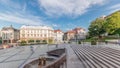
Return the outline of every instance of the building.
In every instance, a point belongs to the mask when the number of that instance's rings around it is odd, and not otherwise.
[[[2,44],[2,40],[1,29],[0,32],[0,44]]]
[[[0,38],[2,38],[1,29],[0,31]]]
[[[85,29],[77,27],[78,28],[73,29],[73,30],[75,33],[75,39],[77,40],[81,40],[86,38],[86,33]]]
[[[27,42],[28,44],[29,40],[34,40],[35,43],[37,40],[47,40],[47,43],[49,39],[53,39],[53,35],[54,33],[53,28],[46,26],[31,26],[23,25],[20,29],[20,40],[22,41],[23,40]]]
[[[64,41],[76,41],[81,40],[86,38],[86,33],[85,29],[77,27],[77,28],[72,29],[74,30],[70,30],[64,33]]]
[[[58,30],[54,30],[54,41],[56,44],[63,43],[63,37],[64,33],[59,29]]]
[[[4,44],[5,43],[12,43],[10,44],[15,43],[19,40],[19,30],[12,27],[12,25],[8,27],[3,27],[1,30],[2,43]]]
[[[75,35],[75,32],[72,30],[70,30],[64,33],[64,41],[69,41],[73,39],[74,39]]]

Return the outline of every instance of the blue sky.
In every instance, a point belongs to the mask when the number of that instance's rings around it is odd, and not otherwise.
[[[108,15],[114,12],[115,11],[120,10],[120,0],[0,0],[0,29],[5,26],[13,25],[15,28],[19,28],[23,25],[45,25],[53,27],[55,29],[60,29],[64,31],[66,31],[72,29],[76,27],[81,27],[87,29],[90,24],[90,22],[98,17],[105,15]]]

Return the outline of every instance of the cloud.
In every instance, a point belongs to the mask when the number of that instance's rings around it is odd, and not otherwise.
[[[108,9],[113,9],[120,8],[120,4],[117,4],[112,6]]]
[[[56,24],[52,24],[53,27],[60,27],[60,25]]]
[[[7,22],[11,22],[20,24],[33,25],[44,25],[45,24],[45,20],[44,22],[40,17],[36,16],[30,16],[24,15],[17,13],[14,14],[10,13],[12,14],[8,13],[0,13],[0,20],[7,21]]]
[[[109,11],[109,15],[110,14],[116,11],[120,10],[120,2],[119,4],[113,5],[110,7],[106,9]]]
[[[10,8],[15,9],[22,9],[21,5],[19,3],[15,2],[12,0],[0,0],[0,4],[1,4]]]
[[[38,0],[40,5],[40,9],[41,7],[47,15],[52,16],[60,16],[64,15],[71,16],[78,16],[83,14],[88,11],[87,10],[87,9],[94,5],[101,5],[105,3],[106,2],[103,2],[107,0]]]

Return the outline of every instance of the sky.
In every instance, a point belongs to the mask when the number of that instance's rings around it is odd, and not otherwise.
[[[44,25],[52,27],[55,29],[60,29],[64,31],[70,30],[76,27],[80,27],[86,29],[86,31],[89,26],[91,21],[92,21],[99,17],[106,15],[108,15],[116,11],[120,10],[120,0],[0,0],[0,30],[3,27],[12,25],[14,27],[18,29],[23,25]]]

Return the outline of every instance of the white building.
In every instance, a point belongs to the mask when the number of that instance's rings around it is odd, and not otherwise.
[[[72,30],[66,31],[68,32],[64,33],[64,41],[68,42],[71,41],[78,41],[86,38],[86,33],[85,29],[78,27]]]
[[[0,37],[2,37],[1,30],[0,31]]]
[[[75,30],[75,39],[82,40],[80,39],[85,39],[86,37],[86,33],[85,29],[77,27],[78,28],[73,29],[74,32]]]
[[[0,44],[2,44],[2,40],[1,29],[0,32]]]
[[[57,29],[59,30],[54,30],[54,41],[56,44],[64,42],[63,41],[63,36],[64,34],[61,30]]]
[[[3,27],[1,30],[2,43],[16,43],[19,39],[19,30],[16,29],[12,27],[12,25],[9,27]]]
[[[53,28],[46,26],[27,26],[25,25],[21,27],[20,30],[20,40],[22,41],[23,40],[27,42],[30,40],[35,40],[33,41],[40,40],[47,40],[48,42],[49,39],[53,39],[53,35],[54,31],[53,33]]]

